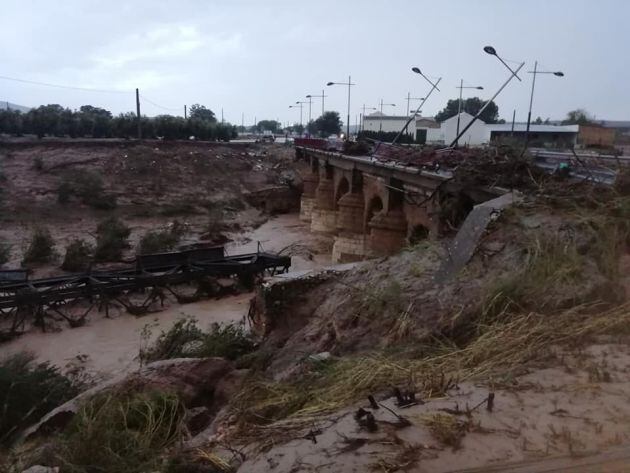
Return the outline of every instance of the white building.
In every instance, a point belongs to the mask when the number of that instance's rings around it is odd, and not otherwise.
[[[377,111],[363,117],[363,130],[377,132],[381,131],[384,132],[399,132],[404,126],[410,117],[406,116],[390,116]],[[407,134],[411,135],[415,138],[416,129],[414,125],[414,121],[412,120],[407,129]]]
[[[424,126],[422,129],[426,130],[426,142],[429,143],[449,145],[457,137],[458,121],[458,116],[456,115],[440,123],[438,128],[431,128]],[[459,140],[459,145],[477,146],[489,142],[490,136],[487,126],[483,121],[477,120],[472,125]],[[472,121],[474,117],[466,112],[461,112],[460,117],[459,130],[461,131]]]

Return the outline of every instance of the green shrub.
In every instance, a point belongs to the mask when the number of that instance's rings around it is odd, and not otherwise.
[[[32,236],[31,241],[24,255],[23,264],[44,264],[50,262],[55,256],[54,245],[54,241],[49,231],[45,228],[36,228]]]
[[[91,261],[94,248],[83,240],[79,239],[75,239],[67,246],[65,256],[61,268],[66,271],[74,271],[72,272],[86,271],[89,267]]]
[[[80,387],[74,384],[54,367],[47,363],[34,363],[32,354],[20,353],[6,358],[0,361],[0,416],[0,444],[8,445],[19,431],[35,422],[51,410],[77,395]]]
[[[95,171],[81,170],[73,170],[63,175],[62,180],[58,188],[58,201],[63,204],[67,203],[74,196],[84,203],[98,209],[109,210],[116,207],[116,200],[115,196],[105,193],[103,180],[101,174]]]
[[[150,362],[165,359],[184,357],[223,357],[231,360],[235,360],[253,351],[255,347],[255,343],[250,335],[246,333],[243,327],[235,324],[222,325],[214,323],[209,332],[204,332],[198,327],[195,318],[186,318],[178,321],[167,331],[163,331],[152,345],[140,350],[139,358],[144,362]],[[150,337],[150,331],[145,335]]]
[[[82,407],[60,438],[56,456],[62,471],[72,473],[141,473],[160,470],[163,460],[164,451],[178,442],[183,432],[184,407],[176,395],[166,392],[139,393],[131,391],[110,393],[94,397]]]
[[[112,216],[102,221],[97,228],[97,235],[96,248],[94,254],[95,261],[116,261],[121,259],[125,249],[129,247],[128,238],[132,230],[119,219]]]
[[[162,230],[150,230],[141,238],[138,249],[138,254],[146,254],[157,253],[172,250],[179,242],[185,231],[184,225],[176,221],[169,228]]]

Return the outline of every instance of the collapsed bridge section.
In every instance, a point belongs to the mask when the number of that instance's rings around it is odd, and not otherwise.
[[[58,277],[29,280],[26,270],[0,271],[0,341],[10,339],[23,332],[30,321],[45,329],[46,319],[60,317],[73,326],[79,326],[83,324],[87,315],[96,307],[108,316],[110,304],[117,303],[134,315],[142,315],[148,312],[151,305],[155,302],[163,303],[167,291],[175,296],[179,302],[191,302],[212,293],[212,281],[221,278],[235,278],[249,286],[257,276],[288,271],[291,264],[291,257],[262,252],[226,256],[223,247],[207,248],[197,248],[183,251],[137,256],[134,267],[125,269],[94,271]],[[194,282],[198,288],[192,296],[176,293],[176,286]],[[131,302],[130,294],[142,294],[144,299],[139,304]]]

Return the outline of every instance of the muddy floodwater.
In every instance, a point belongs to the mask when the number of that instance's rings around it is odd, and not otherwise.
[[[0,357],[25,350],[33,353],[39,361],[48,361],[62,368],[79,364],[90,374],[104,378],[134,370],[140,365],[137,356],[143,340],[143,329],[150,325],[153,338],[164,328],[170,327],[175,321],[188,316],[195,317],[203,329],[215,322],[230,322],[243,320],[247,313],[252,294],[242,294],[215,300],[205,300],[183,305],[168,300],[164,310],[141,317],[134,316],[123,311],[108,319],[94,311],[85,327],[69,328],[63,324],[61,331],[43,333],[38,327],[8,343],[0,344]],[[300,222],[297,214],[287,214],[272,218],[257,229],[232,236],[233,242],[225,246],[229,254],[255,252],[259,243],[265,251],[276,252],[286,248],[292,256],[292,270],[316,269],[330,265],[330,238],[310,234],[308,225]]]

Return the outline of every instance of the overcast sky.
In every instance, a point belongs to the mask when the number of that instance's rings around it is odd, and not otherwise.
[[[448,99],[456,97],[460,77],[469,85],[484,85],[481,97],[489,98],[510,73],[494,58],[482,52],[483,45],[493,45],[505,59],[527,62],[524,71],[531,70],[535,59],[545,70],[562,70],[566,77],[538,75],[533,116],[563,118],[568,110],[583,107],[600,119],[629,119],[630,77],[630,1],[622,0],[388,0],[317,1],[308,3],[300,0],[137,0],[133,1],[47,0],[2,0],[0,16],[0,76],[118,92],[93,92],[52,88],[0,79],[0,99],[30,107],[55,102],[74,109],[85,103],[103,107],[115,113],[135,110],[134,88],[139,87],[144,98],[169,109],[163,110],[143,99],[143,113],[151,115],[162,113],[183,114],[183,104],[202,103],[219,114],[223,107],[226,120],[240,125],[242,112],[248,125],[255,118],[299,122],[300,111],[287,106],[325,88],[327,110],[338,110],[345,121],[348,89],[339,86],[325,87],[326,81],[345,81],[352,74],[351,124],[364,105],[376,107],[380,99],[397,104],[396,111],[405,113],[407,92],[418,98],[426,94],[430,86],[409,69],[415,65],[434,78],[442,77],[441,92],[431,96],[422,113],[430,116],[442,108]],[[523,82],[513,81],[497,100],[501,117],[509,121],[515,108],[518,121],[526,118],[532,74],[522,73]],[[313,119],[321,112],[321,100],[313,101]],[[308,114],[308,106],[304,107],[304,122]]]

